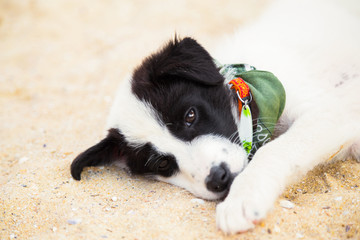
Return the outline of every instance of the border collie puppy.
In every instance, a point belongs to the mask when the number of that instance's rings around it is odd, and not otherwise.
[[[135,174],[141,174],[185,188],[198,197],[211,200],[224,199],[218,206],[216,216],[217,226],[226,233],[242,232],[254,227],[255,223],[264,218],[286,186],[332,156],[337,155],[340,159],[353,158],[360,160],[360,78],[359,19],[342,9],[325,1],[285,1],[273,5],[257,22],[238,32],[232,38],[221,43],[216,60],[232,64],[219,65],[202,46],[192,38],[176,39],[169,42],[159,51],[145,59],[120,86],[108,120],[108,136],[79,155],[71,164],[71,174],[76,180],[80,180],[82,170],[88,166],[116,164]],[[258,70],[246,64],[234,64],[243,62],[253,64],[259,69],[269,70],[273,73]]]
[[[217,199],[222,198],[226,195],[235,176],[242,171],[247,163],[247,156],[239,143],[237,135],[237,118],[233,114],[238,109],[233,106],[236,102],[236,93],[231,91],[224,83],[224,79],[207,51],[191,38],[172,40],[161,50],[146,59],[134,72],[132,76],[124,81],[120,87],[109,117],[109,132],[106,138],[77,157],[74,161],[71,169],[73,177],[79,181],[83,167],[108,164],[115,162],[135,174],[142,174],[186,188],[195,195],[207,199]]]

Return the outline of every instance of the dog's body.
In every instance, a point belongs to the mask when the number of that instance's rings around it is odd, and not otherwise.
[[[106,138],[77,157],[72,164],[72,175],[79,180],[82,169],[87,166],[116,163],[133,173],[153,176],[157,179],[183,187],[199,197],[210,199],[227,198],[217,206],[217,223],[219,228],[228,233],[244,231],[254,227],[254,223],[264,218],[278,196],[291,181],[301,176],[336,153],[342,160],[350,156],[360,160],[360,98],[358,94],[360,87],[360,47],[359,20],[335,6],[325,3],[285,1],[275,5],[256,23],[240,31],[232,38],[221,43],[215,58],[224,63],[250,63],[258,68],[272,71],[283,83],[287,96],[285,110],[275,128],[275,134],[279,136],[259,149],[248,164],[247,155],[237,138],[237,130],[240,123],[236,95],[228,87],[209,54],[194,40],[187,38],[170,42],[159,52],[146,59],[120,87],[108,120],[109,133]],[[254,101],[250,106],[253,111],[253,118],[257,118],[257,105]]]

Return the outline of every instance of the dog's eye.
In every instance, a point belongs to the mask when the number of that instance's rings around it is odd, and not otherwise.
[[[158,167],[159,170],[163,170],[167,168],[169,165],[169,160],[167,159],[163,159],[160,163]]]
[[[152,161],[152,163],[149,163],[149,169],[153,174],[157,174],[165,177],[169,177],[176,173],[178,169],[175,158],[171,155],[162,155],[160,156],[158,155],[155,160],[156,161]]]
[[[185,116],[185,123],[189,128],[192,125],[196,118],[196,114],[194,109],[192,108],[189,110],[188,111]]]

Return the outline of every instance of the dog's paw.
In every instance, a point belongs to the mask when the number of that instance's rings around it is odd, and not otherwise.
[[[258,207],[257,204],[254,204],[246,200],[241,198],[237,199],[227,199],[223,202],[218,205],[216,209],[216,219],[217,227],[225,233],[228,234],[232,234],[244,232],[254,228],[256,223],[257,223],[266,216],[267,210],[262,207]]]
[[[232,234],[247,231],[254,228],[256,224],[266,217],[266,215],[273,205],[277,197],[277,190],[264,183],[262,184],[258,181],[252,184],[248,181],[235,181],[241,179],[235,179],[234,183],[227,198],[222,203],[218,204],[216,211],[216,219],[217,227],[225,233],[228,234]]]
[[[229,201],[225,200],[225,201],[219,204],[216,209],[216,220],[217,228],[221,230],[227,234],[232,234],[240,232],[244,232],[251,229],[255,226],[254,222],[249,218],[246,215],[243,203],[240,201],[229,200]]]

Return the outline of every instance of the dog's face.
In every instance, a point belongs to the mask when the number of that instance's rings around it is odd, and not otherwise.
[[[120,88],[111,111],[108,123],[110,129],[108,136],[99,143],[78,156],[72,164],[72,174],[75,179],[80,179],[81,170],[86,166],[105,164],[116,162],[127,169],[132,173],[152,176],[159,180],[183,187],[199,197],[207,199],[217,199],[225,197],[228,192],[233,179],[245,166],[247,162],[247,155],[239,143],[237,131],[238,117],[235,97],[224,83],[224,78],[219,73],[209,54],[194,39],[186,38],[182,40],[175,40],[167,44],[162,50],[146,59],[134,72],[129,81],[125,81]]]

